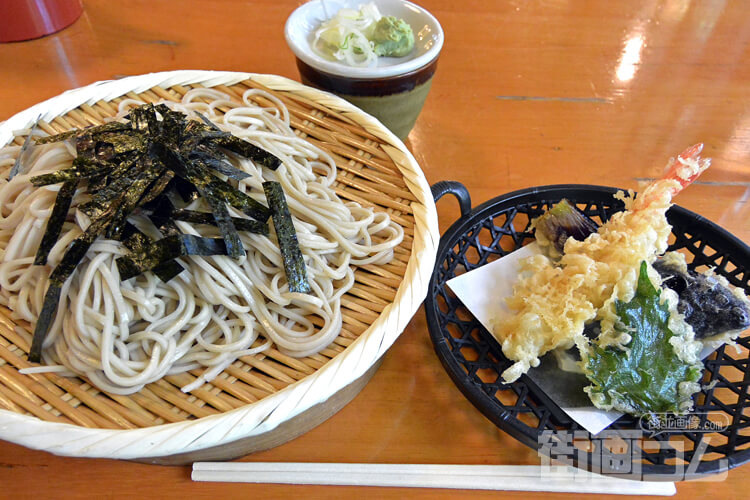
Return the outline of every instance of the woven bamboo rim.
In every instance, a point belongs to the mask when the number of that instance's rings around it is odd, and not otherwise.
[[[278,445],[273,431],[297,416],[316,414],[322,422],[332,411],[315,411],[331,399],[337,408],[354,396],[372,374],[380,357],[393,343],[425,297],[439,238],[434,204],[425,177],[404,145],[377,121],[341,99],[281,77],[243,73],[196,71],[178,71],[152,74],[99,83],[71,91],[29,109],[0,124],[0,144],[22,143],[24,137],[13,138],[12,131],[30,127],[39,118],[39,126],[51,134],[99,123],[116,113],[116,104],[127,97],[152,102],[177,99],[193,87],[212,87],[239,99],[247,88],[263,88],[282,100],[289,109],[296,133],[332,154],[340,170],[336,190],[342,198],[384,210],[405,229],[405,237],[389,265],[363,266],[355,271],[356,285],[342,299],[343,328],[336,340],[319,354],[301,359],[290,358],[274,349],[238,360],[213,382],[185,395],[179,388],[194,379],[195,373],[169,376],[128,397],[106,394],[79,378],[67,378],[52,374],[19,375],[18,370],[27,367],[28,338],[17,331],[7,309],[0,309],[0,439],[61,455],[129,459],[180,456],[233,443],[251,443],[255,435]],[[347,398],[335,395],[349,386]],[[271,105],[257,96],[258,105]],[[306,429],[320,423],[307,421]]]

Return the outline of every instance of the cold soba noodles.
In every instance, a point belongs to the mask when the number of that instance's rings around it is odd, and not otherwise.
[[[61,298],[42,351],[43,366],[24,370],[83,375],[103,391],[127,395],[166,375],[203,368],[201,375],[181,390],[188,392],[217,376],[239,357],[254,354],[274,346],[282,353],[299,358],[319,352],[335,339],[342,327],[341,298],[354,284],[353,266],[388,263],[403,238],[403,229],[384,213],[339,199],[332,186],[337,176],[334,160],[324,151],[294,134],[288,111],[281,101],[266,92],[253,89],[244,92],[242,104],[213,89],[192,89],[185,94],[181,103],[164,103],[173,110],[184,112],[193,120],[200,119],[194,111],[200,112],[223,130],[250,141],[283,160],[276,172],[232,154],[233,165],[251,176],[236,183],[239,190],[264,203],[263,182],[271,180],[281,183],[292,215],[311,290],[310,294],[289,292],[278,243],[273,229],[270,236],[238,231],[247,255],[234,260],[227,256],[189,256],[178,259],[185,270],[165,283],[150,271],[121,282],[116,260],[128,252],[121,242],[98,238],[62,289]],[[46,266],[32,265],[61,184],[33,187],[30,177],[71,167],[77,149],[66,141],[31,148],[23,172],[7,180],[21,146],[8,146],[0,150],[0,303],[10,308],[13,320],[26,320],[34,326],[42,307],[51,269],[58,264],[70,243],[87,227],[91,220],[77,207],[91,199],[82,183],[76,191],[61,235],[50,251]],[[177,228],[184,234],[219,238],[217,227],[176,220]],[[141,214],[128,218],[140,231],[158,239],[156,228]],[[125,98],[119,105],[118,119],[143,102]],[[209,204],[201,197],[183,208],[206,212]],[[258,96],[274,105],[260,108],[253,100]],[[31,334],[17,326],[19,333],[30,342]],[[231,108],[221,116],[216,107]],[[230,206],[230,216],[243,217]]]

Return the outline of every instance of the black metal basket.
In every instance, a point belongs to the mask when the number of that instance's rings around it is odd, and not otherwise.
[[[431,188],[436,201],[447,192],[459,198],[461,216],[442,236],[425,306],[427,322],[435,350],[448,373],[465,396],[492,422],[518,440],[552,458],[591,471],[644,480],[683,480],[722,472],[750,461],[750,362],[748,355],[750,336],[737,339],[737,347],[722,346],[705,360],[703,390],[694,396],[694,408],[688,429],[674,430],[651,436],[643,433],[639,419],[625,415],[600,434],[592,436],[566,414],[525,375],[512,384],[503,384],[500,374],[512,363],[503,356],[498,343],[445,285],[449,279],[493,261],[533,240],[530,221],[564,197],[574,203],[595,221],[604,222],[614,213],[623,209],[623,203],[613,197],[616,188],[587,185],[554,185],[521,190],[495,198],[471,210],[471,202],[465,187],[455,182],[443,181]],[[666,213],[673,230],[669,250],[683,249],[691,268],[701,270],[710,267],[746,292],[750,292],[750,247],[712,222],[679,206],[674,206]]]

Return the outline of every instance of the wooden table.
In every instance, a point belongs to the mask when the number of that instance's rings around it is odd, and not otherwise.
[[[595,183],[636,189],[640,180],[659,176],[668,157],[702,140],[714,166],[677,199],[678,203],[715,221],[745,241],[750,241],[750,63],[750,10],[741,2],[671,0],[547,1],[422,0],[443,25],[447,39],[430,96],[407,142],[431,183],[446,179],[459,180],[469,188],[475,204],[512,190],[535,185],[562,183]],[[293,58],[283,39],[285,19],[300,2],[295,0],[211,1],[84,0],[85,13],[72,27],[40,40],[0,45],[0,120],[67,89],[97,81],[156,71],[180,69],[213,69],[272,73],[298,79]],[[424,314],[421,310],[386,356],[380,370],[355,400],[327,422],[292,442],[245,459],[257,461],[313,461],[402,463],[539,464],[538,455],[493,426],[464,398],[442,369],[429,341]],[[0,447],[0,498],[152,497],[157,498],[453,498],[495,498],[500,492],[215,484],[191,482],[188,467],[163,467],[116,461],[62,458],[3,442]],[[679,483],[678,494],[684,497],[746,498],[750,483],[746,465],[719,482]],[[448,199],[437,206],[443,231],[457,216],[457,202]],[[555,498],[567,495],[506,493],[517,498]]]

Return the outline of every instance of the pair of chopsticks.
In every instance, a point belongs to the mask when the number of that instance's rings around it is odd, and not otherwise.
[[[572,468],[555,467],[492,465],[384,464],[344,463],[283,463],[261,462],[197,462],[193,464],[192,480],[197,481],[320,485],[340,485],[432,488],[562,492],[655,495],[671,496],[676,493],[676,486],[670,482],[644,482],[604,476]]]

